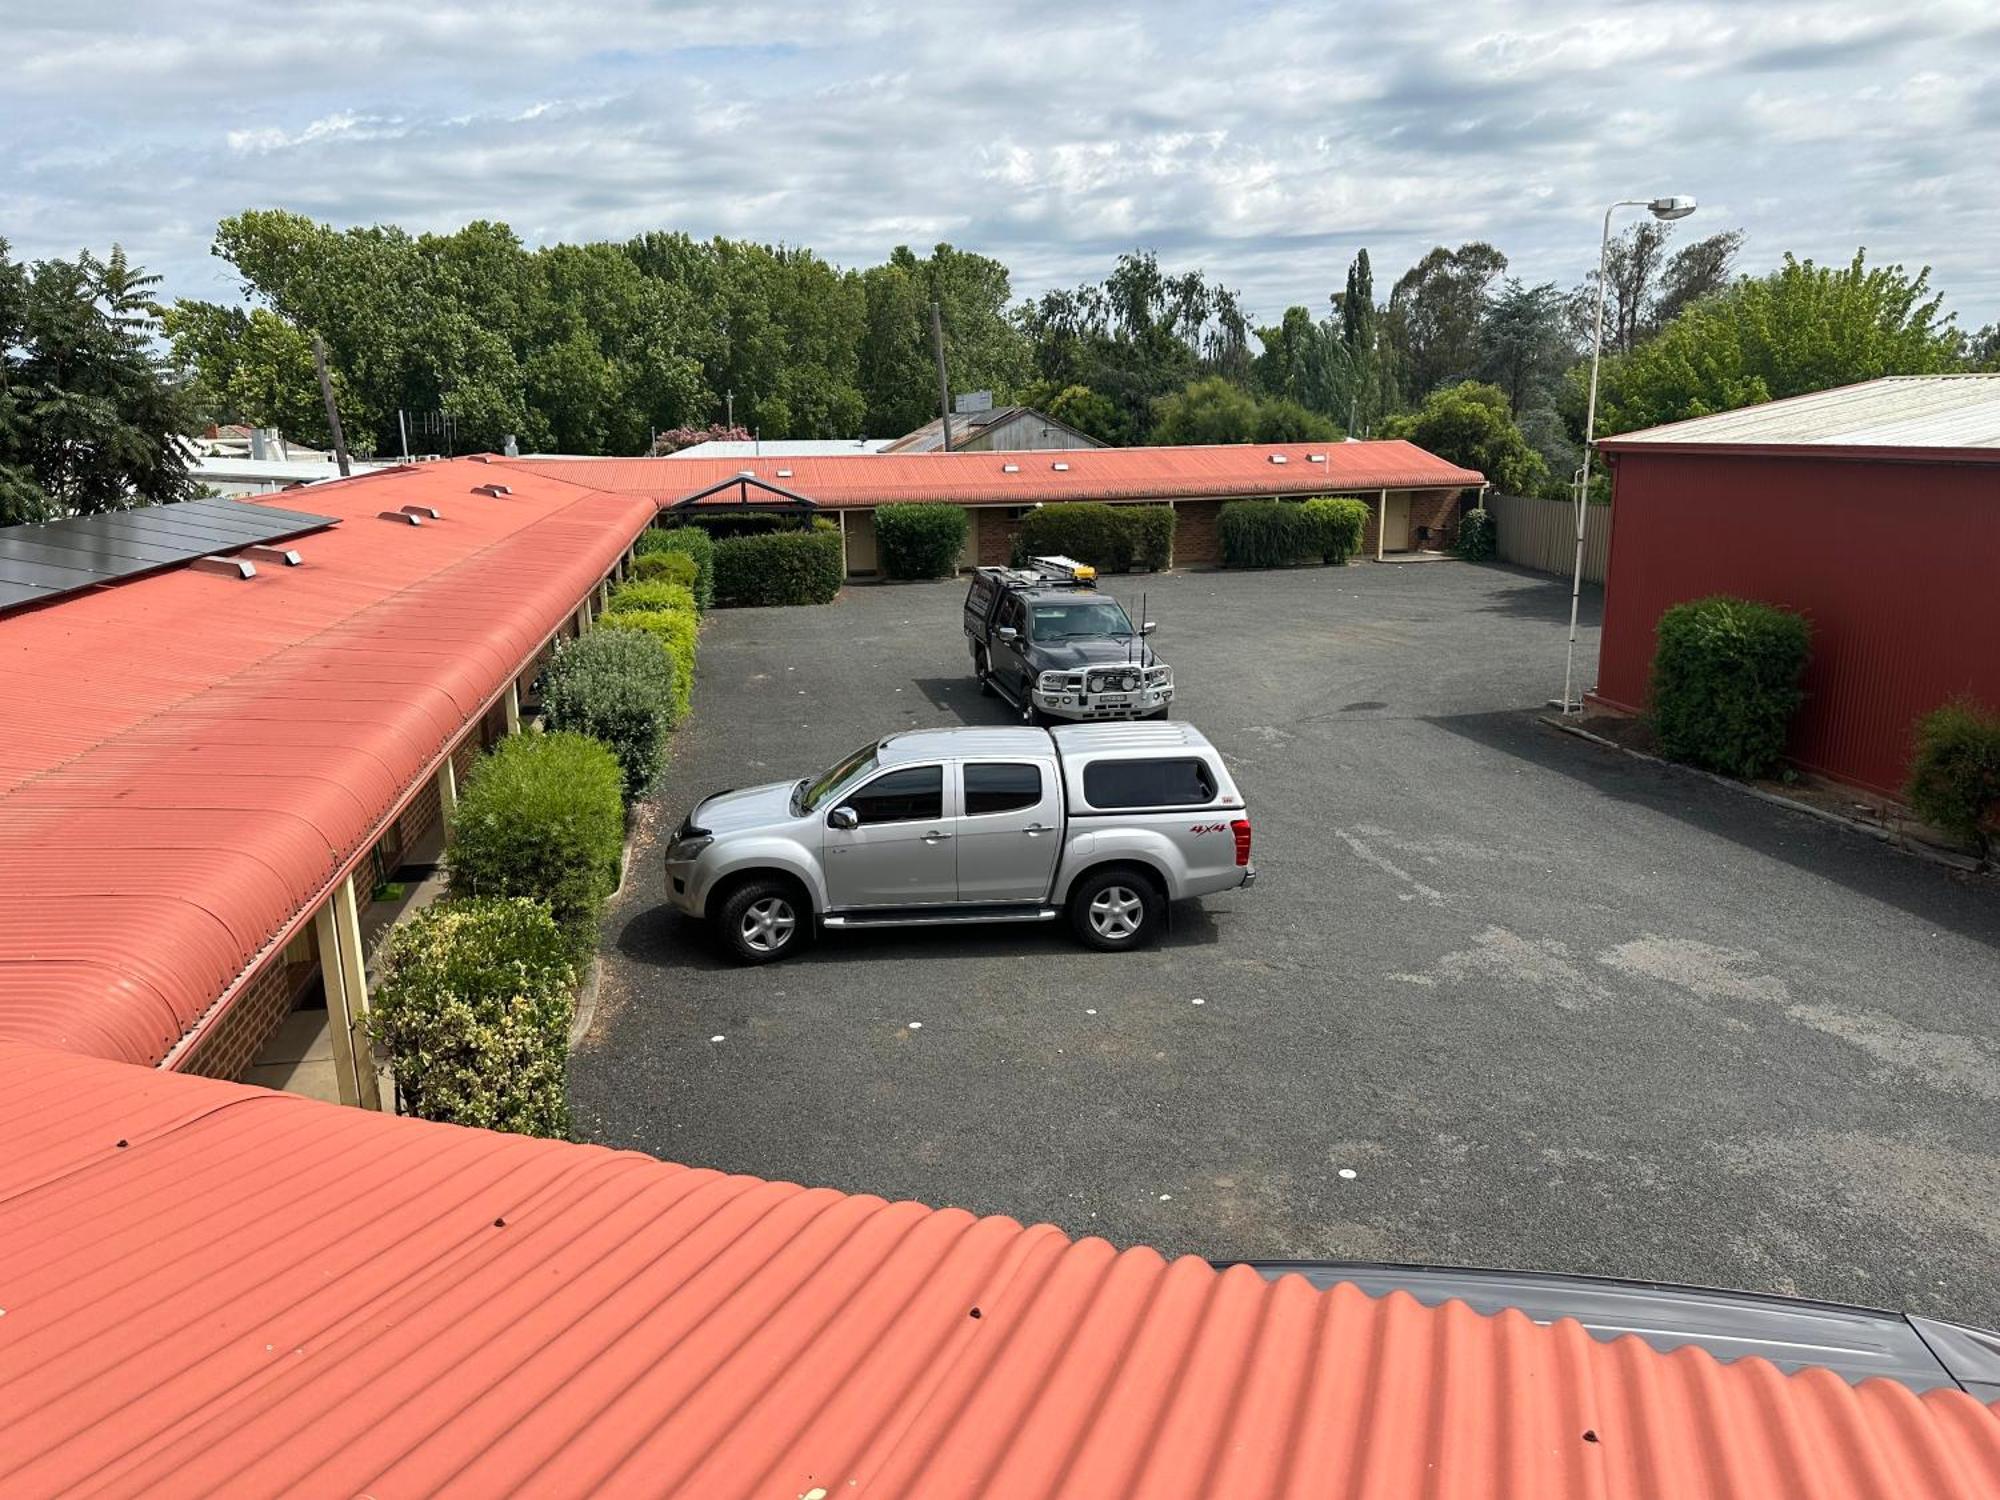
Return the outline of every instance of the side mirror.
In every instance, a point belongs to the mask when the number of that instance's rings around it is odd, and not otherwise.
[[[996,633],[999,639],[1004,642],[1012,642],[1018,638],[1018,632],[1015,627],[1001,626]]]
[[[852,807],[843,805],[835,808],[828,815],[828,826],[837,830],[850,831],[858,827],[860,821],[857,813]]]
[[[1140,635],[1149,635],[1155,632],[1157,628],[1156,622],[1148,620],[1143,622],[1140,629]]]

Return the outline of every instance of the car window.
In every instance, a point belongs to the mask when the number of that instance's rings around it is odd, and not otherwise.
[[[1041,641],[1128,635],[1132,633],[1131,623],[1123,608],[1114,600],[1102,599],[1079,603],[1036,603],[1032,613],[1034,639]]]
[[[964,813],[969,816],[1003,813],[1034,806],[1041,802],[1043,796],[1041,767],[1031,763],[970,763],[963,767]]]
[[[1005,601],[1000,616],[1000,624],[1020,630],[1025,628],[1025,611],[1018,596],[1009,595]]]
[[[841,805],[853,807],[862,825],[918,820],[938,820],[942,815],[942,766],[933,765],[901,769],[880,776],[856,793],[844,799]]]
[[[977,613],[983,613],[991,598],[992,586],[985,578],[976,576],[968,593],[967,607]]]
[[[876,744],[872,742],[857,750],[815,779],[806,788],[802,803],[806,811],[815,811],[832,795],[844,788],[855,784],[875,769]]]
[[[1086,765],[1083,776],[1085,799],[1093,806],[1106,809],[1205,805],[1216,797],[1215,782],[1205,762],[1197,758],[1133,760],[1103,760]]]

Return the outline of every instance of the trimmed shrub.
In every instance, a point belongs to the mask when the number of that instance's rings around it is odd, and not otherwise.
[[[692,586],[698,610],[705,611],[712,606],[714,591],[714,541],[708,532],[697,526],[680,526],[672,528],[651,528],[641,534],[634,546],[641,557],[661,553],[682,553],[693,559],[697,570]]]
[[[1961,697],[1925,715],[1916,725],[1916,749],[1906,790],[1911,807],[1925,822],[1975,843],[1983,857],[1991,852],[1994,840],[1988,830],[1989,819],[2000,815],[2000,713],[1988,712],[1973,698]]]
[[[1131,568],[1147,571],[1160,571],[1170,564],[1178,514],[1170,505],[1120,505],[1111,507],[1116,524],[1124,530],[1130,540]]]
[[[605,615],[641,611],[696,611],[695,595],[687,585],[660,580],[652,581],[636,580],[617,585],[611,592],[605,611]]]
[[[639,798],[654,784],[665,764],[667,736],[678,719],[674,661],[664,644],[648,634],[596,629],[575,641],[559,644],[544,673],[541,710],[548,729],[591,736],[608,747],[618,760],[625,797]]]
[[[370,1034],[393,1062],[403,1109],[419,1118],[551,1138],[567,1134],[566,1071],[574,976],[571,947],[545,905],[529,899],[480,898],[439,901],[391,930],[369,1020]]]
[[[1494,516],[1484,508],[1476,508],[1466,512],[1460,519],[1456,550],[1459,556],[1468,560],[1489,560],[1497,555],[1497,527]]]
[[[683,552],[656,552],[636,557],[631,570],[632,579],[639,582],[665,582],[678,584],[689,589],[691,598],[699,575],[699,568],[693,557]]]
[[[1224,567],[1261,568],[1283,566],[1321,555],[1318,528],[1299,503],[1270,500],[1231,501],[1220,508],[1219,535]]]
[[[695,671],[699,618],[687,610],[655,611],[632,610],[605,614],[599,623],[600,630],[641,632],[660,642],[673,660],[673,722],[676,727],[684,721],[689,710]]]
[[[1321,497],[1306,500],[1301,507],[1315,538],[1314,548],[1323,564],[1342,565],[1359,549],[1370,515],[1370,509],[1365,502],[1349,497]]]
[[[450,890],[454,897],[521,897],[545,902],[558,925],[576,948],[586,951],[594,944],[598,915],[617,881],[624,834],[620,766],[611,750],[594,738],[572,732],[510,735],[476,763],[463,786],[446,851]]]
[[[874,512],[875,532],[883,573],[891,579],[928,579],[952,576],[965,543],[969,521],[964,508],[932,502],[880,505]]]
[[[1672,606],[1660,618],[1651,681],[1652,715],[1661,751],[1671,758],[1747,779],[1769,772],[1782,757],[1792,716],[1804,698],[1801,681],[1809,653],[1809,625],[1802,616],[1770,605],[1728,596],[1716,596]]]
[[[714,555],[715,601],[721,607],[825,604],[835,598],[842,584],[842,560],[839,533],[814,529],[733,538],[716,543]]]

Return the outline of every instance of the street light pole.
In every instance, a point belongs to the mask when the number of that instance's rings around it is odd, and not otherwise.
[[[1581,699],[1573,692],[1575,658],[1584,557],[1588,491],[1595,431],[1595,418],[1607,291],[1606,269],[1610,224],[1617,207],[1644,206],[1659,220],[1671,221],[1695,212],[1696,202],[1693,198],[1676,196],[1642,200],[1619,200],[1608,206],[1603,219],[1586,424],[1581,466],[1574,476],[1575,550],[1573,581],[1561,712],[1566,715],[1581,713]]]

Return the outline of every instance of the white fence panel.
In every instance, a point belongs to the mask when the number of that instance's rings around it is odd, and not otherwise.
[[[1489,493],[1484,501],[1496,524],[1499,560],[1564,577],[1571,577],[1575,562],[1575,518],[1571,502]],[[1611,511],[1607,506],[1591,505],[1587,513],[1584,561],[1584,579],[1602,584],[1607,574]]]

